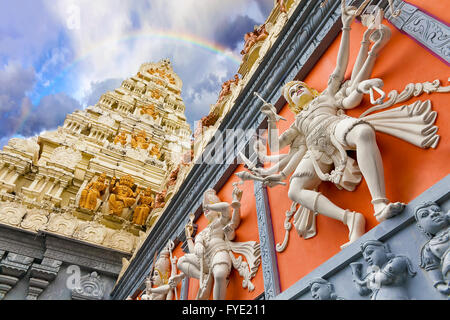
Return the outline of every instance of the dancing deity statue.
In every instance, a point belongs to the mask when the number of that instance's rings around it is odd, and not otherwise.
[[[364,176],[371,195],[375,218],[380,222],[399,214],[404,208],[404,204],[399,202],[391,202],[386,196],[383,165],[381,155],[377,145],[375,131],[379,130],[424,148],[438,140],[433,126],[436,116],[429,105],[418,102],[412,106],[402,107],[359,118],[347,116],[344,111],[359,106],[365,94],[370,94],[371,102],[378,105],[384,102],[383,80],[370,78],[375,62],[382,48],[387,44],[391,34],[390,29],[381,23],[384,15],[383,10],[379,9],[372,17],[363,36],[362,44],[349,80],[345,81],[344,77],[349,61],[349,43],[351,26],[355,18],[363,10],[348,6],[342,1],[342,36],[335,69],[329,79],[327,87],[321,94],[302,81],[292,81],[286,84],[282,91],[291,111],[296,115],[294,123],[279,137],[276,122],[281,119],[273,105],[265,102],[260,110],[268,117],[268,143],[273,155],[284,147],[290,146],[289,154],[271,156],[269,160],[278,163],[269,169],[251,169],[256,176],[241,174],[248,179],[259,180],[270,186],[279,184],[291,174],[288,197],[294,202],[309,210],[340,221],[349,228],[349,241],[341,247],[346,247],[365,233],[365,217],[360,213],[343,209],[337,206],[317,190],[322,181],[331,181],[340,189],[353,191]],[[356,151],[357,162],[346,152],[350,150]],[[375,100],[375,92],[381,96]]]
[[[134,179],[128,175],[123,177],[117,182],[115,177],[113,177],[110,187],[110,192],[111,194],[108,201],[109,209],[109,213],[116,216],[121,217],[124,209],[129,208],[136,203],[136,198],[139,192],[133,192],[132,188],[134,185]]]
[[[430,239],[423,246],[421,250],[421,268],[425,269],[433,282],[433,286],[441,293],[450,297],[450,212],[444,213],[440,207],[435,202],[428,202],[421,205],[415,209],[415,216],[419,229]]]
[[[242,192],[236,185],[233,191],[233,200],[231,204],[221,201],[213,189],[209,189],[204,193],[203,204],[204,215],[209,222],[208,226],[197,235],[193,241],[192,236],[192,228],[186,227],[186,236],[190,253],[187,254],[180,258],[177,266],[187,277],[199,279],[200,284],[196,299],[204,300],[209,298],[212,288],[214,300],[224,300],[226,296],[227,280],[233,267],[238,269],[240,275],[244,276],[244,287],[248,287],[252,291],[254,287],[250,281],[256,272],[260,263],[259,258],[259,244],[253,241],[242,243],[232,242],[235,237],[235,231],[238,227],[240,223],[240,201],[242,196]],[[235,258],[233,252],[243,254],[247,262]]]
[[[173,245],[168,248],[164,248],[155,264],[154,265],[151,272],[151,276],[146,281],[146,287],[145,294],[142,295],[141,300],[173,300],[174,296],[176,301],[178,298],[176,288],[179,283],[185,276],[183,273],[177,274],[176,264],[177,258],[172,256]]]
[[[138,206],[134,210],[132,223],[138,225],[143,226],[146,222],[149,215],[154,206],[154,197],[152,194],[152,190],[149,186],[145,191],[141,192],[140,197],[138,202]]]
[[[106,174],[103,173],[97,180],[89,183],[86,187],[81,193],[79,204],[80,208],[95,211],[99,205],[98,201],[103,197],[104,193],[108,186],[106,179]]]

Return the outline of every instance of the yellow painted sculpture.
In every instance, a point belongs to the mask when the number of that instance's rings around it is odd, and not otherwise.
[[[152,194],[152,190],[149,186],[142,194],[141,192],[141,196],[139,200],[139,204],[136,208],[133,215],[133,219],[132,223],[137,225],[141,225],[141,226],[145,225],[147,219],[150,213],[154,206],[154,198]]]
[[[132,137],[131,144],[134,149],[138,148],[146,150],[149,146],[149,142],[147,140],[147,136],[145,131],[141,131],[137,134],[133,134]]]
[[[142,115],[146,115],[146,114],[150,116],[155,120],[158,118],[159,114],[159,113],[155,111],[155,109],[154,105],[151,104],[151,105],[141,107],[141,109],[140,114]]]
[[[129,175],[122,177],[117,183],[115,176],[112,180],[111,185],[111,194],[108,201],[109,207],[109,213],[116,216],[121,216],[123,209],[131,207],[136,201],[137,193],[133,192],[132,188],[134,184],[134,179]]]
[[[127,138],[126,133],[127,132],[123,131],[118,135],[116,136],[114,140],[114,144],[118,144],[119,143],[123,146],[125,146],[127,142]]]
[[[156,99],[160,99],[161,97],[161,96],[160,92],[156,90],[152,90],[151,93],[152,98]]]
[[[103,194],[107,187],[106,178],[106,174],[103,173],[97,180],[89,183],[86,188],[82,191],[79,206],[80,204],[80,208],[91,210],[95,210],[97,206],[97,200],[101,198]]]
[[[157,160],[158,159],[161,157],[161,153],[159,148],[156,144],[155,147],[154,145],[150,151],[150,155],[152,156],[156,156]]]

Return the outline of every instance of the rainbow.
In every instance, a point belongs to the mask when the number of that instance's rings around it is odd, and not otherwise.
[[[86,59],[94,53],[115,43],[124,42],[138,39],[140,40],[148,38],[156,38],[188,44],[204,49],[212,53],[220,55],[237,65],[241,65],[242,57],[234,53],[229,49],[221,45],[205,39],[190,34],[171,31],[151,29],[152,30],[142,30],[129,33],[119,38],[110,38],[103,41],[89,49],[80,56],[75,59],[69,66],[63,70],[67,70]]]
[[[150,29],[128,33],[119,38],[115,37],[108,38],[93,46],[77,57],[58,74],[51,80],[51,84],[59,81],[76,66],[80,63],[88,59],[90,56],[99,51],[107,52],[107,48],[114,44],[139,39],[139,40],[156,38],[185,44],[194,46],[224,57],[229,61],[237,66],[241,65],[242,57],[223,46],[206,39],[190,34],[172,31],[152,29]],[[17,133],[21,128],[29,116],[32,112],[31,108],[26,108],[22,113],[14,131]],[[146,61],[142,61],[144,64]]]

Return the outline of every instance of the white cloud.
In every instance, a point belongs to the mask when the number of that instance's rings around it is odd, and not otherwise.
[[[67,26],[67,22],[73,21],[74,7],[79,8],[79,28],[66,29],[77,63],[71,70],[76,73],[77,83],[73,84],[73,90],[70,94],[81,102],[93,89],[92,85],[108,79],[123,79],[135,74],[142,63],[150,61],[158,61],[163,58],[170,58],[175,70],[183,80],[184,86],[183,91],[191,90],[212,73],[223,82],[229,79],[238,69],[238,65],[225,56],[209,51],[203,47],[177,39],[157,36],[161,31],[176,35],[181,38],[185,35],[192,35],[213,45],[218,28],[222,28],[235,15],[246,14],[253,19],[265,20],[256,2],[261,0],[209,0],[205,1],[193,0],[154,0],[148,1],[94,0],[62,0],[56,1],[46,0],[47,7],[62,24]],[[185,99],[188,118],[202,114],[207,114],[211,103],[215,103],[220,90],[220,81],[216,89],[202,90],[196,95],[183,94],[183,96],[195,97],[194,100]]]

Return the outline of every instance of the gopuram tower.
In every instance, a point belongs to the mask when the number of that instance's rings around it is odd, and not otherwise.
[[[185,106],[181,97],[182,81],[174,72],[168,59],[159,62],[143,64],[136,75],[123,81],[121,87],[102,95],[98,103],[83,110],[78,110],[67,116],[63,126],[32,139],[11,139],[0,153],[0,224],[16,231],[40,235],[45,234],[56,235],[127,254],[132,254],[140,239],[159,217],[168,198],[168,191],[176,182],[178,173],[183,165],[182,156],[190,153],[191,145],[190,139],[191,131],[185,116]],[[0,247],[0,258],[4,252]],[[120,270],[120,262],[116,271]]]

